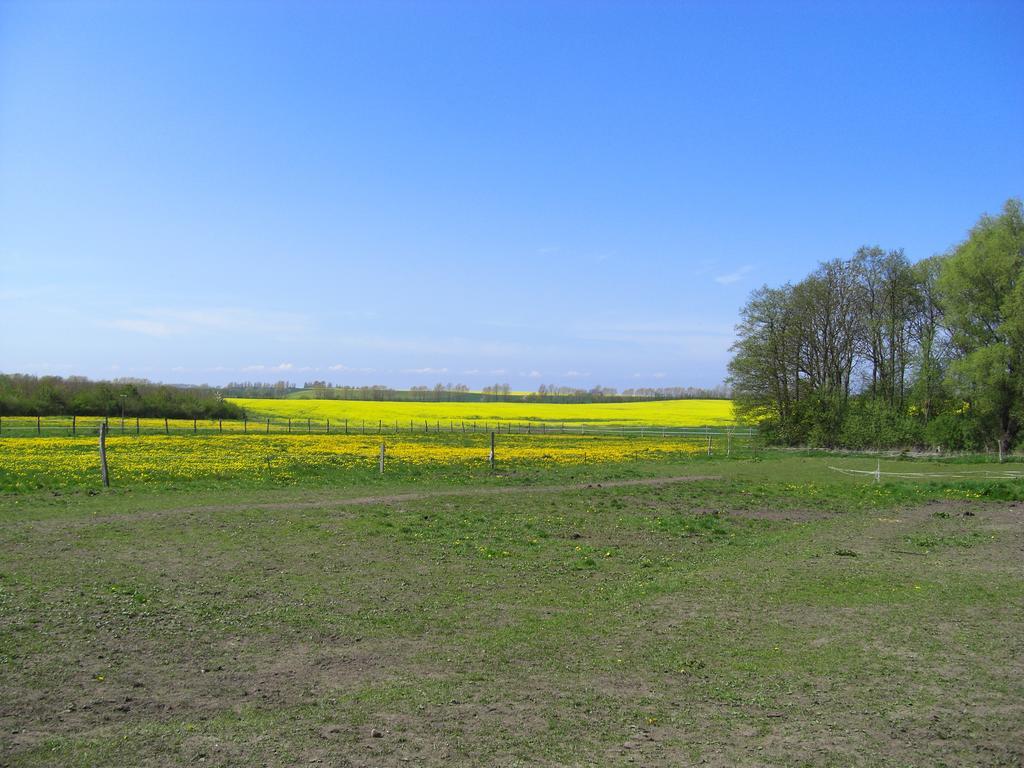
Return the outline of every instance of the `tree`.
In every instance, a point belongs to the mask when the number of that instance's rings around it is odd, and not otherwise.
[[[915,372],[911,398],[913,404],[925,424],[938,412],[945,398],[946,389],[944,383],[949,357],[949,335],[944,325],[942,305],[938,285],[943,262],[942,257],[934,256],[919,262],[912,267],[916,289],[916,310],[912,324],[911,335],[916,347]]]
[[[965,241],[955,248],[942,267],[939,286],[954,347],[959,355],[952,368],[955,382],[971,413],[985,431],[995,437],[1001,462],[1012,445],[1024,420],[1024,214],[1020,200],[1009,200],[999,217],[983,216]]]
[[[764,422],[768,428],[783,431],[791,424],[793,412],[800,396],[797,356],[799,348],[799,325],[794,306],[792,285],[774,289],[766,286],[755,291],[741,311],[741,320],[737,327],[738,338],[732,348],[733,357],[729,365],[729,382],[732,386],[737,408],[742,418]]]

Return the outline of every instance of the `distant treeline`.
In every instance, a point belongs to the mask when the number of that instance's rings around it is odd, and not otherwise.
[[[484,386],[481,391],[471,391],[466,384],[438,383],[434,387],[414,386],[407,390],[394,389],[381,385],[362,387],[338,386],[322,381],[305,382],[303,388],[290,390],[292,397],[299,398],[338,400],[438,402],[502,402],[607,403],[675,399],[729,399],[729,388],[725,384],[714,388],[672,387],[653,389],[626,389],[620,393],[616,389],[598,386],[590,389],[579,389],[554,385],[540,385],[536,392],[512,392],[509,383]],[[280,397],[290,392],[282,388]]]
[[[742,311],[730,372],[738,413],[761,423],[762,433],[781,444],[855,448],[929,446],[949,449],[998,450],[1001,458],[1020,441],[1024,413],[1024,219],[1020,200],[1010,200],[999,217],[983,216],[966,240],[946,253],[911,264],[901,250],[885,251],[876,247],[862,247],[852,259],[827,261],[799,283],[755,290]]]
[[[293,383],[281,380],[276,382],[231,382],[219,390],[224,397],[253,398],[267,398],[271,399],[282,398],[301,389]]]
[[[119,379],[111,381],[92,381],[83,377],[34,376],[18,374],[0,374],[0,415],[24,415],[43,416],[54,415],[107,416],[154,417],[179,418],[243,418],[242,409],[222,399],[222,391],[206,386],[175,386],[153,383],[143,379]]]

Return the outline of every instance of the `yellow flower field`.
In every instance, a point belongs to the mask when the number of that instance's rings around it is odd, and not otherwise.
[[[596,426],[724,426],[736,423],[731,400],[671,400],[639,402],[582,404],[499,402],[387,402],[297,399],[229,399],[245,409],[250,418],[290,418],[297,419],[366,421],[375,424],[379,421],[408,425],[409,421],[429,424],[467,421],[506,422],[544,422],[552,424],[585,424]]]
[[[286,482],[305,476],[362,470],[373,471],[377,465],[381,438],[376,436],[315,434],[123,436],[115,434],[107,439],[108,462],[114,484],[125,485],[156,481],[223,480],[232,479]],[[707,450],[700,438],[688,441],[677,438],[643,438],[501,435],[495,452],[502,467],[610,463],[686,456]],[[100,473],[96,438],[21,437],[0,439],[0,489],[15,490],[97,484]],[[400,472],[415,468],[487,468],[490,438],[486,435],[460,435],[392,436],[385,440],[387,472]]]

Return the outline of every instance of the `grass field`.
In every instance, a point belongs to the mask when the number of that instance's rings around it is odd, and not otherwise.
[[[140,477],[97,494],[93,476],[37,475],[46,490],[0,493],[0,763],[9,766],[333,765],[894,765],[1019,765],[1024,757],[1024,531],[1021,481],[882,481],[836,474],[828,465],[874,470],[875,459],[770,454],[755,461],[678,455],[572,463],[524,463],[495,473],[435,461],[382,477],[353,468],[300,474],[284,485],[274,476]],[[892,460],[881,469],[965,475],[987,465]]]
[[[434,403],[347,401],[339,400],[229,399],[244,408],[251,418],[265,417],[324,420],[329,418],[336,422],[347,419],[352,423],[364,420],[369,423],[399,421],[403,426],[410,421],[430,423],[473,420],[490,422],[509,421],[602,425],[609,426],[715,426],[735,423],[732,402],[728,400],[671,400],[625,403],[561,404],[537,403]]]

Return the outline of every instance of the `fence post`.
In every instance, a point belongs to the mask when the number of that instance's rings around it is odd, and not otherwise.
[[[270,428],[270,418],[267,418],[266,425],[266,433],[269,434]]]
[[[41,417],[37,415],[37,435],[41,435]]]
[[[289,416],[288,421],[287,431],[290,435],[291,431],[291,419]]]
[[[165,416],[164,423],[165,421],[165,435],[169,435],[169,429],[168,420]]]
[[[197,432],[197,419],[193,418],[193,433],[196,434]]]
[[[243,417],[243,433],[247,433],[247,417]]]
[[[326,422],[326,433],[330,435],[330,422],[329,417]]]
[[[104,487],[109,487],[109,479],[105,445],[105,439],[108,425],[104,422],[100,424],[99,433],[99,451],[101,466],[101,472],[102,482]]]
[[[222,433],[223,433],[223,419],[219,420],[219,432]]]
[[[382,434],[382,419],[379,419],[378,430],[378,434]]]
[[[379,472],[382,476],[384,474],[385,454],[385,444],[382,439],[380,447],[379,460]]]
[[[731,440],[732,432],[731,430],[727,430],[727,457],[731,456]]]
[[[72,420],[72,433],[74,437],[77,433],[76,426],[76,417],[77,416],[73,415]]]
[[[307,433],[310,433],[311,431],[311,421],[308,417],[307,419]]]
[[[344,432],[347,436],[348,434],[348,420],[347,417],[344,421]]]
[[[490,446],[489,461],[491,470],[493,471],[495,467],[495,433],[493,430],[490,434]]]
[[[136,420],[136,436],[140,435],[140,419],[137,415]]]

